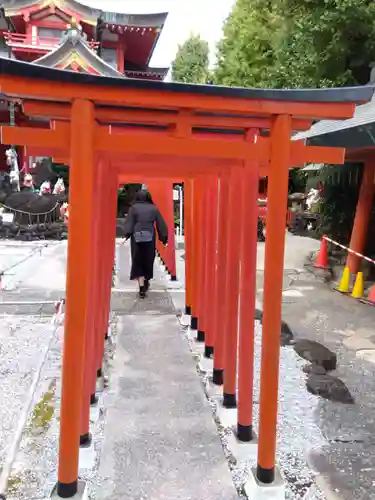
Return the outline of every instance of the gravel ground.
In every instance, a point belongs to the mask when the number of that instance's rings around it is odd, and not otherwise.
[[[318,407],[320,398],[307,393],[305,386],[305,376],[302,371],[302,367],[306,364],[294,351],[292,346],[281,347],[280,367],[279,404],[279,422],[277,434],[277,461],[286,481],[286,498],[292,500],[325,500],[324,496],[314,482],[315,473],[308,464],[307,456],[311,448],[321,446],[327,443],[320,429],[314,414],[314,408]],[[235,485],[242,500],[246,498],[243,488],[251,468],[256,467],[256,460],[237,462],[231,453],[228,444],[228,439],[232,432],[229,428],[222,427],[216,414],[216,405],[215,400],[211,398],[211,403],[218,429]],[[254,430],[258,429],[259,409],[259,386],[261,335],[262,330],[260,321],[255,321],[255,367],[254,390]],[[207,374],[200,372],[198,367],[198,372],[201,377],[203,386],[207,389],[209,382]],[[188,329],[181,327],[186,335]]]
[[[0,404],[0,459],[2,463],[5,459],[7,451],[12,441],[16,423],[23,408],[27,402],[27,393],[40,363],[44,345],[49,342],[54,330],[48,320],[44,320],[38,317],[22,316],[15,317],[11,316],[2,316],[0,321],[0,399],[4,404]]]
[[[40,384],[34,399],[34,410],[30,415],[23,435],[10,480],[10,490],[6,500],[47,500],[57,481],[58,446],[61,381],[60,377],[61,369],[61,355],[63,328],[61,327],[51,348],[43,370]],[[96,489],[100,481],[98,474],[99,456],[104,433],[105,404],[106,389],[102,388],[99,401],[99,418],[93,423],[91,430],[93,437],[92,448],[94,452],[94,467],[86,468],[80,466],[80,477],[88,482],[89,487],[90,499],[94,499]],[[105,366],[111,362],[114,346],[114,336],[110,338],[107,348]],[[112,336],[116,330],[116,323],[114,317],[112,323]]]

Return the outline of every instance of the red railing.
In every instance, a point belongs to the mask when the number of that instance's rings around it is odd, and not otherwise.
[[[41,48],[47,51],[51,49],[55,48],[61,44],[62,40],[61,38],[40,36],[33,37],[31,34],[23,34],[6,32],[4,35],[7,45],[11,47],[18,48],[31,48],[39,49]],[[88,41],[90,48],[95,50],[99,47],[99,42],[92,41]]]

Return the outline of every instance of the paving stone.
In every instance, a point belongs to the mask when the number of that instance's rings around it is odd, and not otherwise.
[[[294,346],[294,350],[303,358],[311,362],[324,367],[326,371],[336,370],[337,359],[336,354],[331,351],[323,345],[315,341],[309,340],[307,339],[297,340]]]
[[[364,360],[375,364],[375,350],[369,349],[367,350],[358,350],[356,353],[356,357]]]
[[[354,400],[348,389],[344,383],[338,378],[328,374],[311,374],[308,378],[306,382],[307,389],[313,394],[318,395],[327,399],[331,401],[339,402],[347,404],[354,404]]]
[[[371,349],[369,350],[375,349],[375,344],[370,340],[359,335],[352,335],[354,336],[344,339],[343,343],[348,349],[352,349],[357,351],[360,350]]]
[[[310,364],[308,364],[304,365],[303,370],[304,373],[309,374],[321,375],[326,373],[326,371],[323,366],[318,365],[314,363]]]

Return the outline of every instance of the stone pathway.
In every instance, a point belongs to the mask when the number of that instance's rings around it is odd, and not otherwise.
[[[135,290],[123,292],[124,308],[118,310],[119,320],[116,338],[116,353],[109,373],[110,391],[106,399],[107,415],[99,472],[99,487],[94,497],[99,500],[132,500],[136,499],[149,500],[157,499],[180,500],[200,499],[213,500],[236,500],[238,496],[232,481],[209,404],[205,397],[188,344],[182,335],[173,305],[166,291],[167,282],[155,265],[156,279],[152,283],[152,289],[163,290],[151,292],[145,301],[138,300],[135,291],[137,287],[129,282],[129,247],[121,248],[118,264],[119,280],[116,287]]]

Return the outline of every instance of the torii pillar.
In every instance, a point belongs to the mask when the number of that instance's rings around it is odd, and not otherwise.
[[[363,254],[365,250],[367,236],[368,226],[370,218],[375,188],[375,159],[371,158],[366,160],[364,166],[362,180],[358,199],[349,248],[354,251]],[[346,264],[352,274],[355,274],[359,271],[362,258],[352,253],[348,253]]]

